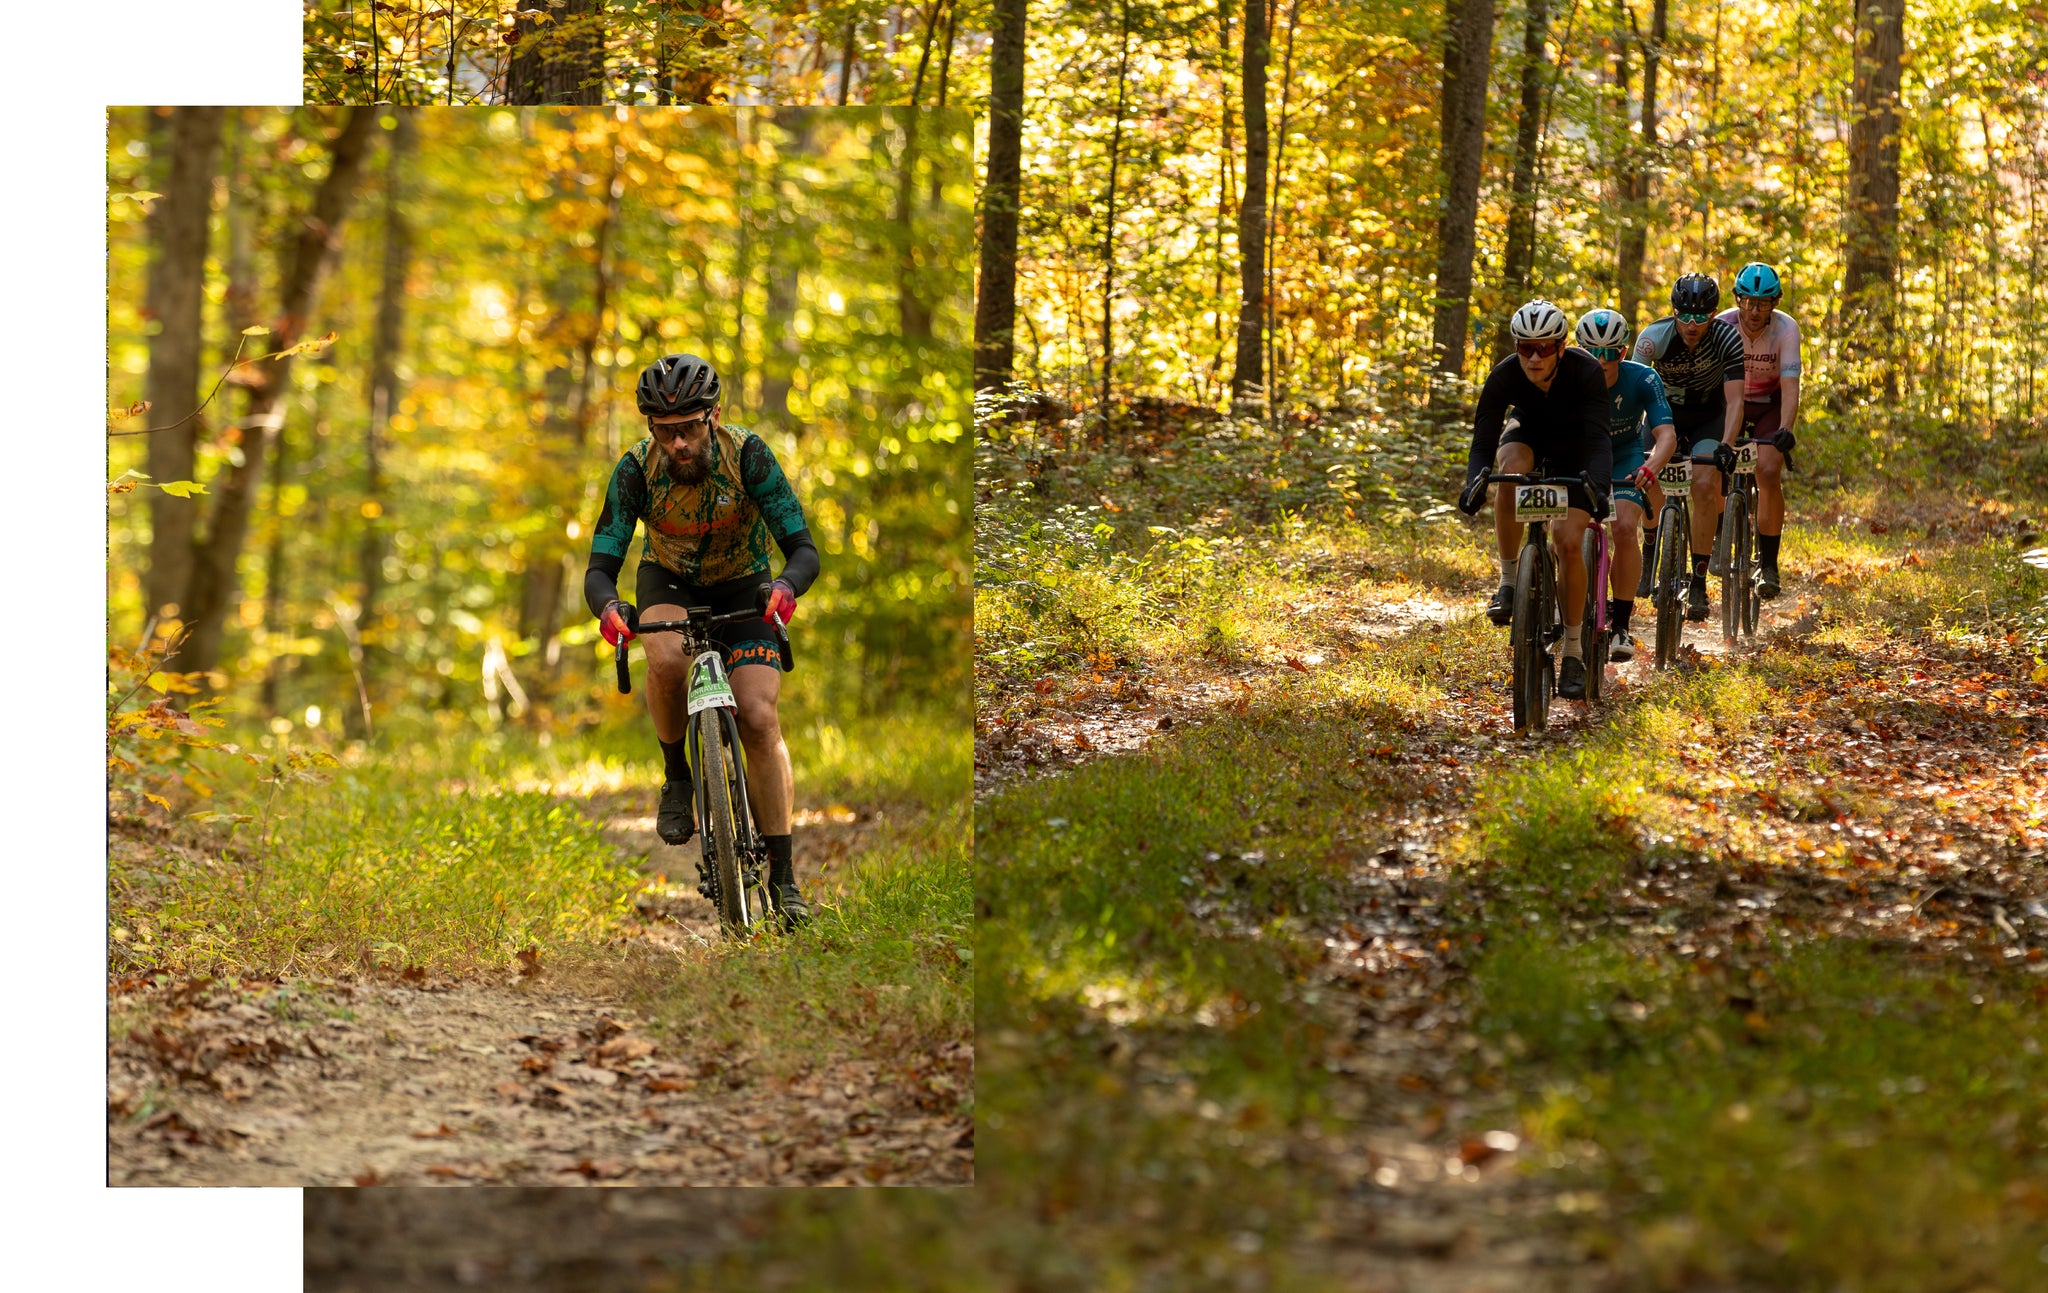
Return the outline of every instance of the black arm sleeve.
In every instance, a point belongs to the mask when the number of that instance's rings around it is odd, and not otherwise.
[[[806,527],[784,537],[778,537],[777,542],[785,558],[785,567],[778,577],[790,585],[794,593],[800,596],[808,590],[820,572],[820,555]]]
[[[1466,475],[1467,483],[1492,469],[1506,412],[1510,402],[1509,381],[1502,367],[1497,366],[1484,383],[1478,399],[1473,435]]]
[[[1609,428],[1608,395],[1603,372],[1595,361],[1587,365],[1591,378],[1581,377],[1577,398],[1568,409],[1560,409],[1562,426],[1577,424],[1587,468],[1598,488],[1610,488],[1613,459],[1613,447]]]
[[[623,557],[594,552],[590,556],[584,583],[584,596],[594,617],[600,616],[608,603],[620,598],[616,582],[624,563]]]

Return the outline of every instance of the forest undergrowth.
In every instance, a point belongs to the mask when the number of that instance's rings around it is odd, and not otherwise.
[[[117,791],[110,823],[110,1126],[120,1178],[309,1183],[586,1179],[685,1184],[693,1174],[734,1183],[866,1173],[866,1179],[947,1179],[969,1169],[972,1078],[965,723],[958,715],[908,713],[873,720],[794,711],[785,717],[798,772],[798,865],[819,917],[807,930],[730,943],[695,888],[694,845],[670,849],[651,830],[658,770],[631,723],[543,739],[519,728],[458,736],[400,729],[314,760],[250,731],[236,749],[188,750],[156,803]],[[689,1107],[672,1122],[720,1121],[742,1144],[721,1144],[717,1162],[659,1161],[660,1135],[605,1139],[606,1122],[666,1099]],[[390,1153],[366,1127],[322,1124],[321,1079],[390,1097],[429,1154]],[[536,1155],[507,1114],[541,1112],[562,1152]],[[926,1146],[882,1148],[846,1151],[847,1139],[914,1125]],[[595,1146],[566,1146],[583,1129]]]
[[[1690,632],[1684,669],[1616,668],[1610,699],[1529,740],[1509,733],[1505,638],[1476,613],[1490,581],[1485,538],[1440,509],[1457,448],[1393,438],[1341,487],[1283,432],[1217,420],[1093,451],[1045,437],[982,447],[977,610],[980,1182],[975,1198],[906,1208],[797,1202],[823,1255],[890,1288],[884,1258],[920,1245],[945,1253],[927,1269],[1001,1268],[984,1286],[1552,1288],[2016,1288],[2038,1279],[2048,1231],[2048,1110],[2040,1019],[2048,993],[2048,673],[2040,656],[2044,573],[2022,558],[2037,544],[2044,504],[1995,477],[1903,494],[1829,470],[1791,478],[1786,588],[1753,648]]]

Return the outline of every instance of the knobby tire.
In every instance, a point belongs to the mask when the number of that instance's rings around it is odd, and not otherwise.
[[[1664,510],[1659,529],[1654,597],[1657,622],[1655,667],[1661,671],[1675,662],[1682,637],[1683,607],[1679,592],[1683,554],[1690,551],[1690,536],[1677,508],[1671,507]]]
[[[711,847],[721,923],[732,929],[743,930],[746,923],[738,861],[734,806],[732,798],[733,781],[726,760],[724,725],[716,710],[700,712],[699,764],[707,805],[707,842]]]
[[[1542,583],[1537,564],[1540,554],[1537,545],[1525,544],[1518,562],[1511,636],[1513,671],[1512,687],[1514,726],[1517,732],[1544,730],[1547,690],[1544,684],[1548,661],[1543,649]]]
[[[1749,580],[1747,532],[1748,518],[1746,496],[1738,481],[1731,488],[1724,513],[1724,525],[1727,530],[1728,549],[1726,571],[1722,578],[1722,624],[1724,641],[1732,645],[1736,640],[1740,631],[1743,586]]]
[[[1586,703],[1601,699],[1601,684],[1609,653],[1608,633],[1599,629],[1596,598],[1604,599],[1608,592],[1599,567],[1599,553],[1600,539],[1590,525],[1582,537],[1582,560],[1587,572],[1587,590],[1582,619],[1582,654],[1587,673]]]

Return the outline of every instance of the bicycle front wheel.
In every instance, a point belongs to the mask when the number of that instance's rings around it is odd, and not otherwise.
[[[1599,626],[1603,618],[1600,613],[1607,591],[1601,551],[1604,533],[1590,525],[1582,538],[1582,558],[1586,570],[1587,586],[1582,618],[1582,651],[1587,673],[1586,699],[1589,703],[1601,699],[1601,685],[1609,653],[1608,632]]]
[[[699,787],[705,806],[706,843],[715,879],[719,917],[728,929],[745,929],[747,919],[738,858],[734,781],[727,759],[737,751],[728,752],[721,714],[716,709],[701,712],[692,719],[698,724]]]
[[[1745,492],[1738,486],[1730,491],[1724,512],[1724,526],[1728,545],[1726,571],[1722,578],[1722,625],[1724,639],[1731,644],[1737,639],[1740,630],[1745,596],[1744,589],[1751,580],[1748,507]]]
[[[1682,637],[1683,612],[1681,592],[1683,554],[1690,551],[1690,537],[1676,506],[1664,509],[1659,528],[1654,607],[1657,615],[1655,667],[1661,671],[1675,662]]]
[[[1742,565],[1746,573],[1741,585],[1743,593],[1741,603],[1741,629],[1744,636],[1753,639],[1756,634],[1761,608],[1760,571],[1755,554],[1756,545],[1752,524],[1745,527]]]
[[[1524,545],[1518,564],[1511,631],[1513,722],[1517,733],[1543,730],[1548,694],[1547,682],[1548,660],[1542,640],[1545,623],[1542,572],[1538,566],[1543,555],[1537,544]]]

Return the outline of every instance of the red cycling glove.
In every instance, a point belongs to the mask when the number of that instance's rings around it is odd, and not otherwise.
[[[778,579],[772,583],[764,618],[785,628],[793,617],[797,599],[794,590],[787,582]]]
[[[615,647],[637,635],[634,626],[637,620],[635,608],[621,600],[612,600],[605,608],[599,617],[600,632],[607,643]]]

